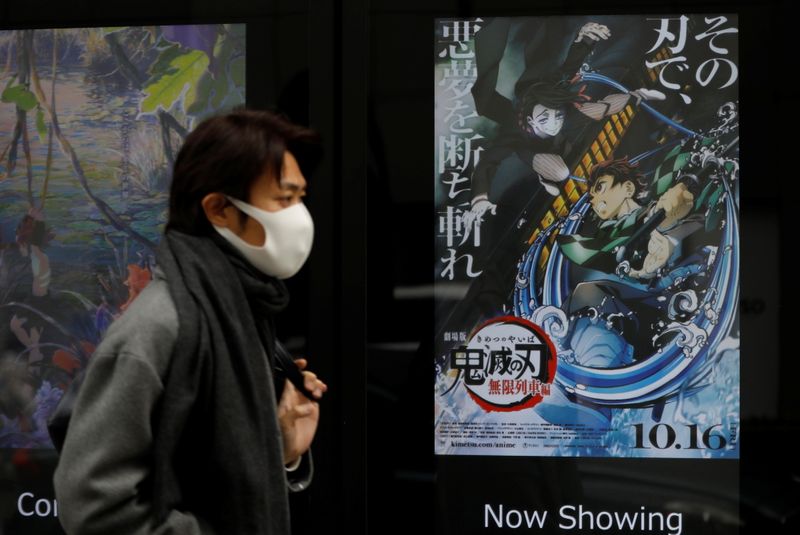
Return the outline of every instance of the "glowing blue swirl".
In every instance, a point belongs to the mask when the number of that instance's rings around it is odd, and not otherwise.
[[[708,333],[708,339],[694,357],[687,357],[675,338],[665,345],[660,351],[631,366],[609,369],[589,368],[560,359],[555,380],[560,387],[578,398],[596,405],[613,406],[647,405],[675,395],[683,384],[707,359],[709,355],[729,333],[734,321],[739,292],[738,280],[739,270],[738,216],[732,193],[726,183],[726,222],[721,243],[717,251],[706,299],[714,299],[719,320],[716,324],[701,311],[692,321],[695,325]],[[528,318],[537,307],[550,305],[560,307],[571,291],[567,278],[568,261],[556,245],[548,260],[546,272],[542,285],[543,295],[540,303],[532,292],[536,282],[536,273],[542,248],[558,223],[554,223],[538,236],[525,255],[520,269],[522,277],[527,279],[527,286],[514,291],[514,306],[516,315]],[[573,234],[580,225],[583,216],[589,208],[588,197],[585,193],[574,206],[563,224],[562,234]]]

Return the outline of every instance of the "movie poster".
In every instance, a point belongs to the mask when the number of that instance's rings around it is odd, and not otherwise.
[[[435,282],[436,308],[435,369],[435,453],[443,455],[739,458],[739,183],[738,22],[735,14],[663,15],[444,19],[435,21]]]
[[[120,316],[152,277],[156,247],[166,222],[168,193],[174,160],[186,134],[206,115],[244,103],[245,79],[245,25],[186,25],[172,26],[0,30],[0,266],[0,448],[44,451],[52,448],[45,423],[70,382],[83,370],[110,323]],[[22,517],[52,515],[55,507],[41,506],[31,493],[20,495],[16,508]],[[15,455],[8,451],[19,471],[29,465],[32,453]]]

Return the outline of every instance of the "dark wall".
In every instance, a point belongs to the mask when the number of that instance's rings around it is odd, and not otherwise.
[[[247,102],[254,107],[279,107],[297,121],[309,123],[323,134],[324,159],[312,177],[309,202],[317,227],[314,253],[302,276],[292,283],[293,307],[280,324],[281,334],[307,355],[331,388],[322,405],[322,425],[314,449],[318,472],[312,489],[292,498],[295,532],[365,533],[434,532],[437,508],[440,531],[466,533],[476,531],[474,517],[457,512],[501,490],[525,488],[527,500],[555,500],[591,485],[608,484],[629,495],[658,491],[658,481],[678,473],[689,495],[711,508],[715,494],[702,482],[716,479],[734,493],[723,498],[725,508],[742,513],[728,523],[697,525],[683,533],[797,532],[799,499],[796,481],[800,468],[791,453],[800,433],[800,390],[794,386],[800,365],[794,354],[794,316],[790,302],[797,288],[788,248],[795,202],[791,193],[793,142],[790,40],[794,34],[788,1],[717,2],[459,1],[255,1],[250,0],[154,1],[121,2],[32,0],[0,3],[0,28],[220,22],[248,22]],[[433,454],[431,346],[433,321],[432,174],[433,107],[431,51],[434,18],[595,13],[683,12],[739,12],[742,131],[741,162],[745,183],[742,188],[742,459],[733,466],[702,466],[686,463],[639,465],[617,463],[457,459],[437,464]],[[45,452],[18,453],[2,452],[0,521],[6,533],[55,533],[54,522],[38,524],[15,517],[19,481],[30,481],[34,492],[47,496],[54,456]],[[475,495],[457,494],[456,489],[474,489]]]

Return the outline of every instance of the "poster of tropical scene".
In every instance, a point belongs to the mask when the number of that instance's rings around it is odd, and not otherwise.
[[[57,29],[0,30],[0,448],[52,448],[45,423],[71,381],[83,370],[110,323],[121,314],[152,277],[156,245],[166,222],[168,193],[174,159],[187,133],[204,117],[245,103],[245,26],[229,24]]]

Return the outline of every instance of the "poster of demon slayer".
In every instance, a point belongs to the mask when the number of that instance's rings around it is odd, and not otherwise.
[[[739,183],[738,22],[735,14],[665,15],[442,19],[435,22],[435,293],[436,297],[435,382],[435,453],[443,455],[739,458]]]
[[[0,30],[0,458],[8,451],[53,449],[45,424],[69,384],[84,369],[111,322],[120,316],[152,278],[156,247],[166,222],[168,194],[175,157],[186,135],[203,117],[245,102],[245,25],[185,25],[165,26]]]

